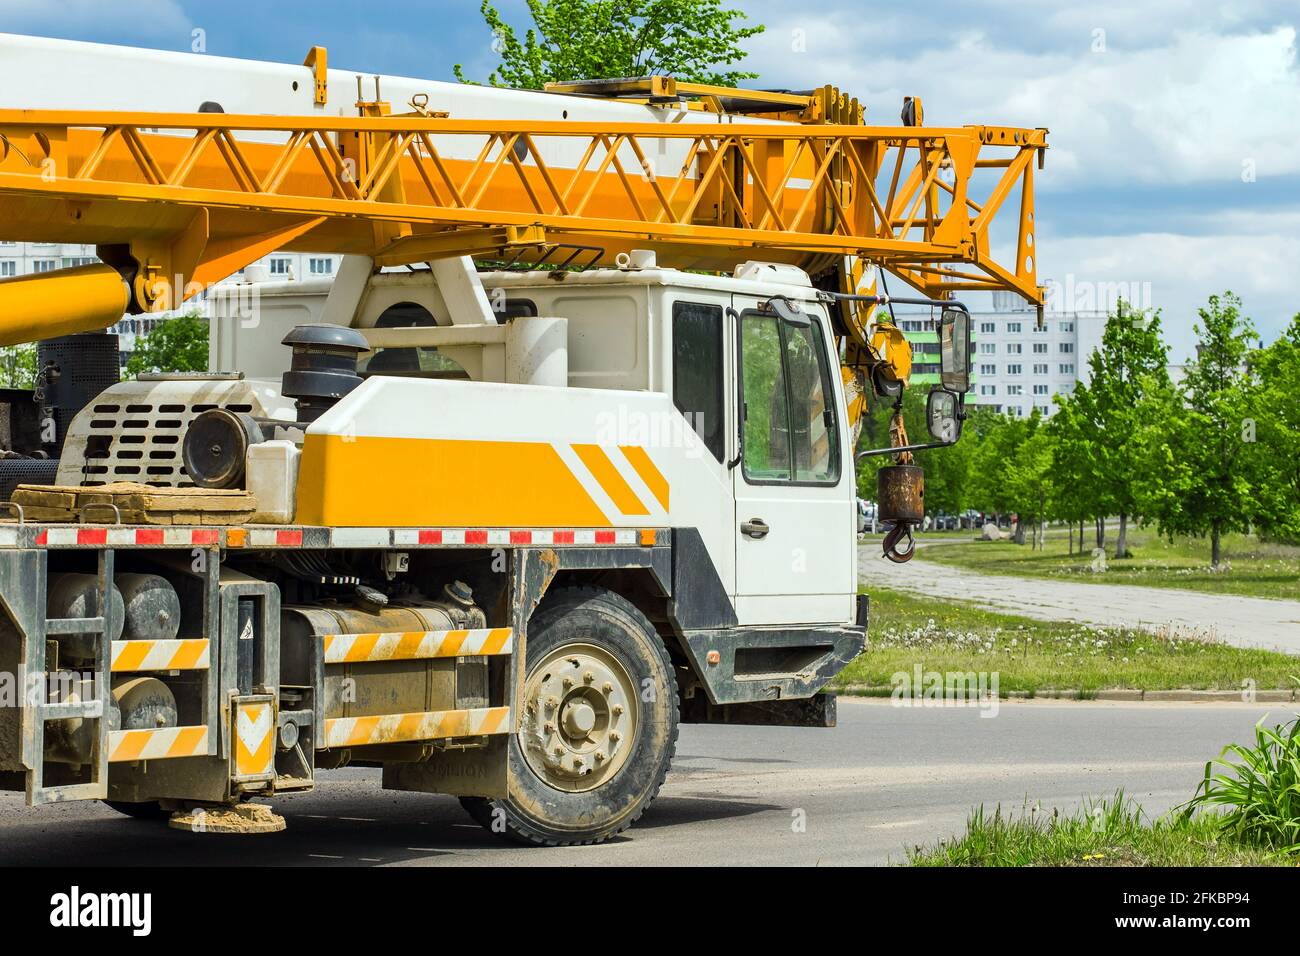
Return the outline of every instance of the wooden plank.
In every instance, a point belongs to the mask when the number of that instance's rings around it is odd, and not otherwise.
[[[13,500],[23,507],[26,519],[41,521],[74,521],[80,519],[90,523],[112,523],[155,525],[206,525],[237,524],[245,522],[258,510],[255,497],[241,489],[170,488],[123,482],[100,486],[53,486],[21,485],[14,491]],[[117,515],[106,505],[110,504],[117,508]]]

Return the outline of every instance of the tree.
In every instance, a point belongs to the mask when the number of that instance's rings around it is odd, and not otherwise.
[[[1114,314],[1107,319],[1100,347],[1088,358],[1091,374],[1085,402],[1081,402],[1093,419],[1084,426],[1085,437],[1090,431],[1096,440],[1090,442],[1094,465],[1092,477],[1097,482],[1091,491],[1099,500],[1097,513],[1104,522],[1105,515],[1116,514],[1119,519],[1115,558],[1128,558],[1127,539],[1128,519],[1136,514],[1139,486],[1148,473],[1136,446],[1136,432],[1144,416],[1148,414],[1147,396],[1168,386],[1168,350],[1161,337],[1159,312],[1135,310],[1121,299]]]
[[[1211,296],[1206,307],[1199,310],[1197,357],[1188,364],[1184,380],[1175,388],[1153,391],[1145,423],[1137,437],[1148,471],[1139,495],[1144,513],[1155,517],[1160,532],[1170,537],[1178,533],[1211,537],[1211,564],[1217,568],[1222,562],[1222,534],[1234,530],[1249,531],[1253,517],[1261,512],[1256,493],[1265,478],[1258,473],[1258,455],[1252,454],[1254,421],[1251,413],[1259,404],[1257,377],[1246,362],[1257,339],[1250,319],[1242,315],[1240,299],[1228,291],[1222,296]]]
[[[1243,427],[1243,437],[1248,446],[1243,452],[1252,459],[1252,471],[1261,476],[1255,494],[1259,505],[1256,518],[1260,533],[1295,541],[1300,540],[1300,315],[1296,315],[1282,336],[1270,346],[1252,356],[1251,361],[1260,378],[1250,421]]]
[[[764,26],[738,26],[747,16],[741,11],[722,8],[722,0],[526,0],[534,25],[527,30],[522,41],[489,0],[482,0],[481,13],[495,37],[493,46],[502,62],[488,77],[490,85],[539,90],[548,82],[671,74],[679,80],[734,87],[742,80],[756,78],[756,73],[725,69],[746,57],[741,42],[764,31]],[[453,73],[460,82],[468,82],[459,63]]]
[[[35,344],[28,343],[0,348],[0,381],[6,387],[28,389],[34,387],[37,368],[37,352]]]
[[[1058,410],[1046,423],[1045,428],[1053,443],[1052,485],[1054,494],[1053,511],[1055,516],[1070,523],[1070,550],[1073,551],[1073,526],[1078,523],[1080,532],[1079,542],[1080,552],[1084,550],[1083,522],[1096,519],[1102,512],[1097,482],[1098,460],[1095,454],[1093,403],[1091,393],[1085,384],[1077,382],[1073,392],[1056,396]]]
[[[999,513],[1015,513],[1018,517],[1014,539],[1017,544],[1025,544],[1025,530],[1048,518],[1053,497],[1051,484],[1052,466],[1052,439],[1042,425],[1042,414],[1037,409],[1027,418],[997,416],[993,425],[983,436],[971,459],[969,495]]]
[[[126,374],[135,375],[144,372],[187,372],[208,370],[208,323],[198,311],[187,314],[163,321],[151,332],[136,341],[136,348],[129,358],[126,367]]]

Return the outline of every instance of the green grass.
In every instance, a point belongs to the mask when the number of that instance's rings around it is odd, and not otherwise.
[[[1254,746],[1233,744],[1226,748],[1218,763],[1224,772],[1212,773],[1213,762],[1206,765],[1205,777],[1197,793],[1186,807],[1188,813],[1207,807],[1228,808],[1222,819],[1224,831],[1240,841],[1300,856],[1300,717],[1288,725],[1265,726],[1263,719],[1256,725]],[[1230,755],[1236,760],[1225,760]]]
[[[1126,584],[1274,598],[1300,599],[1300,547],[1262,542],[1251,536],[1232,534],[1223,539],[1224,561],[1217,570],[1210,567],[1208,539],[1178,538],[1171,542],[1158,536],[1153,529],[1129,529],[1129,559],[1114,559],[1116,530],[1108,527],[1106,569],[1095,572],[1091,542],[1082,553],[1069,554],[1069,540],[1063,529],[1050,529],[1044,551],[1006,541],[982,542],[973,540],[974,532],[965,532],[966,541],[924,547],[917,551],[917,559],[986,573],[1048,578],[1095,584]],[[935,538],[948,540],[950,533]]]
[[[1223,819],[1215,814],[1175,814],[1149,821],[1139,807],[1119,793],[1113,799],[1092,801],[1074,813],[1044,812],[1036,807],[1024,807],[1015,814],[1004,814],[1000,806],[987,814],[982,806],[972,813],[962,836],[908,850],[907,863],[913,866],[1267,866],[1293,865],[1285,855],[1240,841],[1223,824]]]
[[[1243,680],[1252,679],[1258,689],[1291,688],[1299,666],[1296,659],[1282,653],[1238,648],[1200,640],[1170,639],[1142,630],[1100,628],[1080,624],[1045,622],[984,610],[965,604],[915,596],[882,588],[872,588],[868,648],[837,677],[837,685],[887,686],[896,672],[912,673],[918,663],[923,671],[956,672],[997,672],[1000,694],[1017,691],[1039,694],[1053,690],[1082,690],[1085,694],[1104,689],[1133,688],[1146,690],[1191,689],[1241,690]]]

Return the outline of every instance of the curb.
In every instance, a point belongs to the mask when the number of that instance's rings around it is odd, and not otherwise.
[[[1008,700],[1052,699],[1084,701],[1089,700],[1131,702],[1203,702],[1282,703],[1297,702],[1297,691],[1287,689],[1255,690],[1252,700],[1246,700],[1242,690],[1205,690],[1185,689],[1163,690],[1119,689],[1084,691],[1077,689],[1043,689],[1031,693],[1027,691],[1008,691],[1002,696]],[[851,696],[872,697],[891,697],[895,689],[889,685],[848,685],[829,688],[834,692]]]

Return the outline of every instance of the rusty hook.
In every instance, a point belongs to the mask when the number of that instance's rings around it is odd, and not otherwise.
[[[896,563],[905,563],[913,557],[915,550],[915,542],[908,524],[903,522],[898,522],[890,530],[883,539],[883,556]],[[906,543],[902,550],[899,546],[905,538]]]

